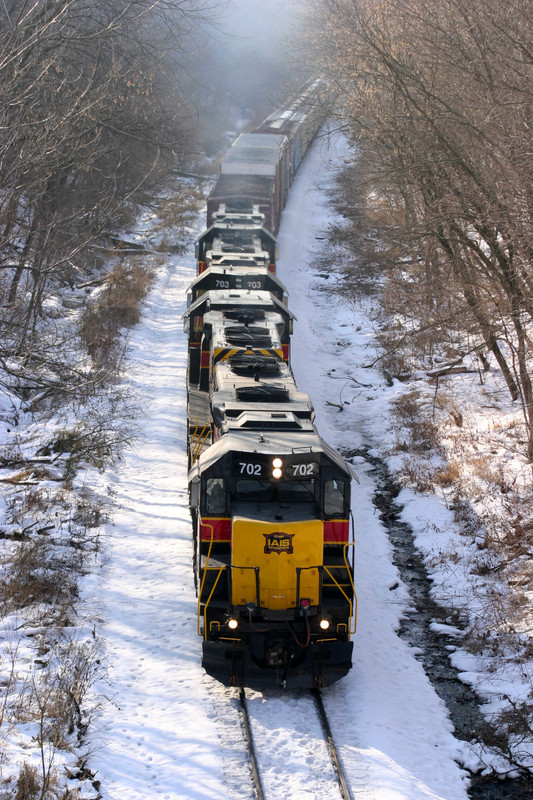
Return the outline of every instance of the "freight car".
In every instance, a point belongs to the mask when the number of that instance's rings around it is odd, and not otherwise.
[[[278,231],[281,215],[292,181],[300,163],[324,119],[324,99],[328,88],[323,80],[316,80],[309,83],[299,95],[285,104],[260,124],[253,133],[240,134],[221,161],[219,176],[207,200],[207,225],[211,226],[213,217],[222,204],[244,203],[256,205],[265,218],[265,225],[274,235]]]
[[[325,118],[325,100],[327,96],[327,84],[322,80],[318,79],[311,82],[307,88],[295,98],[273,112],[257,127],[256,131],[262,133],[283,134],[287,136],[289,143],[290,170],[294,176],[317,131],[323,123]]]
[[[241,135],[232,146],[221,163],[219,177],[207,200],[207,226],[212,224],[213,215],[222,204],[230,204],[235,197],[240,197],[257,206],[265,217],[266,227],[275,234],[278,230],[282,210],[288,189],[289,180],[287,147],[288,141],[286,135],[272,136],[251,133]],[[259,141],[262,137],[264,144],[259,147]]]
[[[320,115],[311,102],[324,85],[317,81],[262,123],[257,132],[239,137],[222,162],[220,176],[208,200],[207,229],[197,242],[198,276],[192,283],[184,325],[189,337],[188,394],[188,427],[189,491],[194,543],[194,572],[198,598],[198,631],[203,639],[203,666],[209,674],[228,685],[302,688],[327,686],[345,675],[351,666],[357,600],[354,585],[354,541],[350,507],[351,471],[342,458],[320,438],[314,424],[314,410],[310,396],[298,390],[290,365],[290,340],[294,318],[288,308],[285,287],[274,273],[278,247],[274,236],[295,169],[319,125]]]

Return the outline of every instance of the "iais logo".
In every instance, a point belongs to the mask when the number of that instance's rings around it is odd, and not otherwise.
[[[263,534],[266,540],[264,550],[265,554],[276,553],[282,553],[293,554],[293,547],[292,540],[295,534],[289,534],[282,532],[273,532],[275,533]]]

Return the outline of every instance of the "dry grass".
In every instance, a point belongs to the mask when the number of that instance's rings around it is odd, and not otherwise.
[[[427,493],[432,492],[434,488],[435,478],[434,468],[415,459],[409,459],[405,458],[403,462],[402,471],[402,484],[409,486],[419,493]]]
[[[100,667],[97,639],[83,632],[84,646],[77,641],[87,621],[80,619],[79,580],[91,568],[100,545],[100,529],[108,513],[112,500],[86,488],[78,477],[81,468],[90,465],[101,469],[135,437],[134,410],[116,385],[126,346],[125,330],[140,322],[142,303],[152,283],[155,271],[164,258],[153,253],[118,259],[103,283],[96,284],[88,305],[79,312],[78,332],[84,351],[73,368],[80,381],[75,394],[61,380],[55,394],[43,393],[47,400],[31,407],[38,424],[41,413],[47,424],[43,428],[50,441],[36,443],[37,452],[16,443],[5,449],[0,463],[11,468],[4,485],[9,494],[0,571],[0,615],[16,615],[19,635],[10,663],[5,653],[1,665],[4,677],[0,716],[3,737],[23,726],[33,743],[32,760],[20,766],[0,757],[5,774],[0,786],[0,797],[11,800],[42,800],[49,797],[65,800],[81,797],[80,790],[63,787],[54,772],[58,749],[80,754],[85,749],[85,734],[96,708],[87,702],[86,693]],[[184,237],[184,228],[191,220],[198,198],[188,206],[171,200],[165,205],[162,226],[171,231],[170,237]],[[73,354],[70,349],[65,359],[65,371],[69,370]],[[93,361],[88,374],[86,352]],[[31,763],[38,758],[37,770]]]
[[[126,327],[131,327],[139,322],[141,315],[141,304],[152,282],[154,273],[152,268],[132,261],[117,264],[109,274],[104,288],[94,301],[88,305],[81,317],[79,329],[81,340],[97,368],[116,362],[120,355],[121,350],[120,331]]]
[[[41,785],[36,768],[25,761],[20,769],[19,775],[17,781],[17,791],[14,800],[38,800],[41,793]]]
[[[393,408],[396,416],[402,423],[410,424],[419,418],[421,406],[421,395],[419,390],[414,389],[402,395],[394,401]]]
[[[451,487],[459,483],[461,476],[461,469],[459,463],[453,459],[452,461],[448,462],[445,467],[441,469],[437,469],[434,473],[433,479],[436,485],[442,487]]]
[[[191,244],[186,233],[187,229],[195,225],[199,209],[205,200],[203,191],[201,186],[197,187],[190,187],[190,191],[186,195],[177,193],[162,201],[158,207],[160,221],[153,226],[153,233],[162,235],[156,249],[161,253],[168,252],[178,254],[185,252]]]
[[[397,450],[415,454],[442,454],[442,448],[440,440],[438,425],[429,418],[427,410],[427,400],[416,389],[396,399],[393,404],[393,409],[398,425],[398,430],[396,446]]]
[[[74,553],[67,553],[57,550],[45,536],[18,543],[13,549],[3,572],[0,585],[2,597],[2,610],[9,613],[14,610],[28,608],[31,604],[47,608],[46,617],[57,625],[63,625],[68,619],[70,607],[77,594],[77,582],[74,569],[79,566]]]

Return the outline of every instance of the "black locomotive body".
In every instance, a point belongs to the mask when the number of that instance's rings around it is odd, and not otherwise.
[[[274,273],[277,254],[277,244],[274,235],[265,228],[265,216],[259,210],[258,206],[251,205],[247,211],[243,210],[242,202],[232,211],[223,203],[211,217],[211,225],[199,238],[196,244],[196,253],[199,274],[211,267],[221,268],[242,266],[251,271],[256,267],[260,269],[265,267]]]

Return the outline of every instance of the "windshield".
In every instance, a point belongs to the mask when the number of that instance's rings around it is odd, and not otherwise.
[[[248,502],[252,501],[269,502],[312,502],[315,498],[315,480],[293,481],[282,481],[275,483],[266,480],[252,479],[241,479],[236,482],[235,500]]]
[[[241,479],[236,482],[236,490],[235,499],[248,502],[256,500],[259,501],[269,501],[273,499],[273,489],[272,485],[269,481],[256,479]]]
[[[314,488],[315,480],[306,480],[302,481],[285,481],[278,484],[279,501],[292,502],[309,502],[314,500],[315,496]]]

